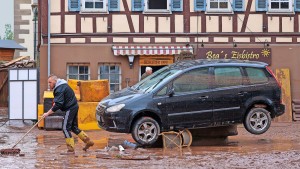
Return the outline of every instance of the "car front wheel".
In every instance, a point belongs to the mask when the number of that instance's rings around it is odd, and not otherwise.
[[[252,133],[250,134],[255,134],[257,135],[262,134],[268,130],[271,124],[271,119],[270,112],[263,108],[252,108],[247,115],[245,120],[244,122],[244,126],[248,132]]]
[[[137,143],[144,146],[150,145],[156,142],[160,133],[160,128],[158,123],[157,122],[157,121],[150,117],[142,117],[135,122],[132,128],[132,136]]]

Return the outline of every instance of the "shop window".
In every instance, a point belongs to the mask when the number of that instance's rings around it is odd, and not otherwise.
[[[90,78],[90,73],[89,66],[87,65],[68,65],[67,68],[67,79],[71,79],[84,80],[89,80]]]
[[[98,79],[108,79],[109,81],[110,87],[110,91],[111,93],[117,91],[119,91],[121,88],[121,72],[120,65],[116,64],[102,64],[99,66]]]
[[[120,0],[68,0],[69,10],[70,11],[79,11],[84,13],[85,12],[93,12],[106,13],[109,11],[120,11]]]

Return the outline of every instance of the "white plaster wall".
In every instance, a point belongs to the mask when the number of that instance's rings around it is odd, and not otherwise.
[[[107,42],[107,38],[91,38],[91,42],[93,43],[100,42]]]
[[[243,23],[245,15],[243,14],[238,14],[237,17],[238,17],[237,20],[237,28],[238,26],[237,32],[241,32],[241,30]]]
[[[66,39],[64,38],[51,38],[50,41],[50,43],[66,43]]]
[[[65,0],[65,12],[69,11],[68,10],[68,0]]]
[[[155,43],[167,43],[171,42],[171,38],[155,38]]]
[[[51,4],[50,9],[51,7],[50,11],[53,12],[61,12],[61,0],[51,0]]]
[[[112,32],[130,32],[130,31],[127,18],[126,15],[113,15],[112,18],[113,18],[112,21]]]
[[[294,18],[292,17],[283,17],[282,20],[282,32],[294,32]]]
[[[285,37],[287,38],[281,37],[277,37],[276,40],[276,42],[292,42],[292,38]]]
[[[184,30],[183,15],[175,15],[175,32],[178,33],[182,33]]]
[[[76,33],[76,16],[74,15],[65,15],[65,26],[64,24],[65,28],[65,33]]]
[[[86,17],[82,17],[81,20],[81,32],[84,33],[92,33],[93,31],[93,19],[91,18]]]
[[[235,37],[232,39],[236,42],[250,42],[250,38],[245,38]]]
[[[255,38],[255,42],[271,42],[271,37],[258,37],[260,38]]]
[[[214,37],[214,42],[228,42],[229,41],[227,37]]]
[[[219,21],[218,16],[206,16],[207,25],[206,26],[206,31],[209,32],[219,32]]]
[[[248,19],[247,26],[249,29],[246,28],[246,32],[262,32],[263,20],[263,15],[261,14],[251,14]]]
[[[61,16],[59,15],[51,15],[51,20],[50,29],[51,31],[49,32],[54,33],[61,33]]]
[[[223,16],[222,19],[222,32],[232,32],[233,30],[233,22],[232,22],[233,20],[231,16]]]
[[[85,43],[85,38],[71,38],[71,43]]]
[[[151,33],[155,32],[155,17],[151,17],[145,16],[144,19],[144,32],[147,33]]]
[[[124,38],[114,37],[113,40],[113,42],[124,42],[122,43],[127,42],[128,42],[128,38]]]
[[[132,18],[133,25],[135,32],[139,32],[139,15],[131,15],[131,20]]]
[[[190,38],[186,37],[187,38],[176,38],[176,42],[181,42],[186,43],[190,42]]]
[[[170,31],[170,17],[158,17],[158,32],[161,33],[169,33]]]
[[[150,43],[150,38],[133,38],[133,42],[142,43]]]
[[[192,33],[196,33],[197,31],[197,18],[198,20],[198,33],[201,32],[201,17],[199,16],[200,17],[195,16],[191,16],[190,19],[190,32]]]
[[[107,21],[107,17],[97,17],[96,20],[96,32],[100,33],[103,32],[101,33],[107,32],[107,27],[108,25]]]
[[[268,32],[279,32],[279,17],[275,17],[271,16],[272,17],[268,17]]]

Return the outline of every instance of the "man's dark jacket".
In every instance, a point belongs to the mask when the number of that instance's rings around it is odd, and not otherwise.
[[[58,79],[55,86],[54,91],[54,106],[52,107],[52,111],[54,111],[54,112],[60,109],[60,110],[64,111],[69,110],[74,107],[78,107],[77,99],[76,99],[74,91],[72,90],[65,80],[61,79]]]

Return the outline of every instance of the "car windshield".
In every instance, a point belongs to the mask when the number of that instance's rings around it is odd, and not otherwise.
[[[169,69],[169,67],[167,66],[155,72],[149,76],[144,79],[133,86],[132,87],[133,90],[137,90],[142,91],[146,93],[150,92],[151,91],[168,77],[171,76],[180,71],[180,70]]]

